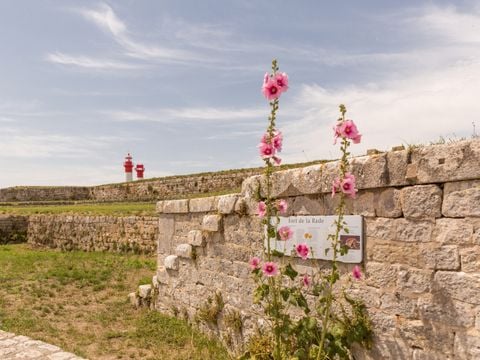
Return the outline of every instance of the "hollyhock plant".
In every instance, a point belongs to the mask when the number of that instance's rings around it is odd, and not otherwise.
[[[279,98],[282,92],[281,88],[271,77],[267,76],[266,75],[264,83],[262,87],[262,92],[265,97],[269,100],[274,100]]]
[[[272,144],[261,142],[259,145],[259,149],[261,157],[264,159],[275,157],[274,156],[276,152],[276,151]]]
[[[336,193],[340,192],[340,190],[341,182],[339,178],[336,178],[336,179],[332,181],[332,197],[334,197]]]
[[[276,73],[274,77],[274,79],[277,85],[281,90],[282,92],[286,92],[288,89],[288,75],[285,73]]]
[[[282,149],[283,139],[283,135],[280,131],[276,131],[271,142],[276,151],[280,152]]]
[[[249,262],[250,267],[252,270],[256,270],[256,269],[260,268],[260,258],[256,257],[253,257]]]
[[[272,262],[265,262],[262,268],[262,271],[264,275],[268,277],[272,277],[278,275],[279,271],[278,270],[278,266],[276,263]]]
[[[356,280],[360,280],[362,276],[362,273],[360,268],[357,264],[353,269],[352,271],[352,275]]]
[[[305,260],[308,258],[309,252],[309,248],[307,244],[302,243],[296,245],[295,249],[298,255],[304,260]]]
[[[276,207],[280,214],[285,214],[288,208],[288,204],[286,200],[282,199],[278,201],[277,202]]]
[[[278,233],[279,236],[281,240],[286,241],[292,238],[293,234],[293,230],[289,227],[287,226],[283,226],[279,228]]]
[[[357,189],[355,187],[355,176],[348,172],[347,171],[344,178],[341,182],[340,187],[342,192],[352,198],[355,198],[356,196]]]
[[[361,135],[358,130],[353,120],[346,120],[341,123],[339,130],[341,135],[341,136],[350,139],[356,144],[360,143],[361,139]]]
[[[262,218],[266,215],[266,212],[267,208],[265,202],[261,201],[258,203],[257,210],[257,215]]]

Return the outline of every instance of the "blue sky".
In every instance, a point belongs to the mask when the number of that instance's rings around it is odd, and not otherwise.
[[[0,164],[0,187],[19,185],[86,185],[123,181],[122,161],[128,150],[146,166],[146,177],[160,176],[263,165],[256,147],[266,125],[269,108],[260,91],[263,75],[270,67],[271,58],[278,58],[281,70],[289,74],[290,90],[281,97],[278,126],[284,133],[283,162],[289,163],[336,157],[338,153],[332,142],[331,128],[337,116],[338,104],[344,102],[363,135],[363,143],[354,149],[357,155],[369,148],[388,149],[394,145],[423,143],[443,137],[471,137],[475,125],[480,132],[478,92],[480,87],[480,7],[476,1],[253,1],[100,1],[5,0],[0,2]]]

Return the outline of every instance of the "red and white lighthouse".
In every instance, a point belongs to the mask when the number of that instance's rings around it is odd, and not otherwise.
[[[131,182],[132,180],[132,171],[134,166],[132,161],[132,157],[129,152],[126,157],[123,165],[125,170],[126,180],[126,182]]]
[[[143,164],[138,163],[135,167],[135,170],[137,175],[137,179],[142,179],[144,178],[144,174],[145,168]]]

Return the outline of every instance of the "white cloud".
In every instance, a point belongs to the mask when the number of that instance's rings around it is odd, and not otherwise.
[[[49,62],[63,65],[67,65],[90,69],[105,70],[125,70],[138,69],[142,67],[138,65],[132,64],[105,59],[98,59],[85,56],[77,56],[69,55],[59,52],[47,54],[46,59]]]

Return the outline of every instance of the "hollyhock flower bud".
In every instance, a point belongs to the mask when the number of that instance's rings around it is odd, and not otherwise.
[[[266,72],[264,76],[264,80],[263,84],[267,84],[270,78],[270,76],[268,72]]]
[[[281,88],[278,86],[276,81],[269,77],[267,80],[267,82],[263,84],[262,88],[262,92],[265,97],[269,100],[273,100],[279,98],[282,92]]]
[[[353,269],[352,271],[352,275],[356,280],[360,280],[362,276],[362,273],[360,268],[357,264]]]
[[[277,210],[278,210],[280,214],[285,214],[288,208],[288,204],[286,200],[282,199],[278,201],[276,205],[277,205]]]
[[[271,144],[262,142],[261,144],[260,142],[259,148],[260,154],[263,159],[271,158],[275,156],[276,151],[274,147]]]
[[[282,159],[276,156],[273,156],[272,158],[274,162],[276,165],[280,165],[282,160],[280,160]]]
[[[265,202],[261,201],[258,204],[257,211],[257,215],[262,218],[266,215],[266,210],[267,210]]]
[[[340,187],[341,191],[347,195],[348,195],[353,198],[357,197],[356,196],[357,189],[355,187],[355,177],[351,173],[347,172],[344,178],[341,182]]]
[[[260,258],[256,257],[253,257],[249,262],[250,268],[253,270],[255,270],[259,268],[260,266]]]
[[[272,144],[276,151],[277,150],[279,152],[282,150],[283,136],[281,132],[280,131],[276,131],[278,132],[275,132],[273,137],[272,140]]]
[[[293,234],[293,230],[289,227],[287,226],[283,226],[278,229],[278,234],[281,240],[286,241],[292,238]]]
[[[262,270],[263,274],[268,277],[272,277],[278,275],[278,266],[276,263],[272,262],[267,262],[263,264]]]
[[[305,245],[304,243],[302,244],[297,244],[295,248],[296,251],[299,256],[304,260],[306,260],[308,256],[309,252],[309,248],[306,243]]]
[[[311,280],[310,276],[309,276],[306,274],[305,273],[301,279],[301,284],[305,287],[309,287],[311,284]]]
[[[278,87],[280,88],[282,92],[286,92],[288,89],[288,75],[285,73],[276,73],[275,78],[274,78]]]

